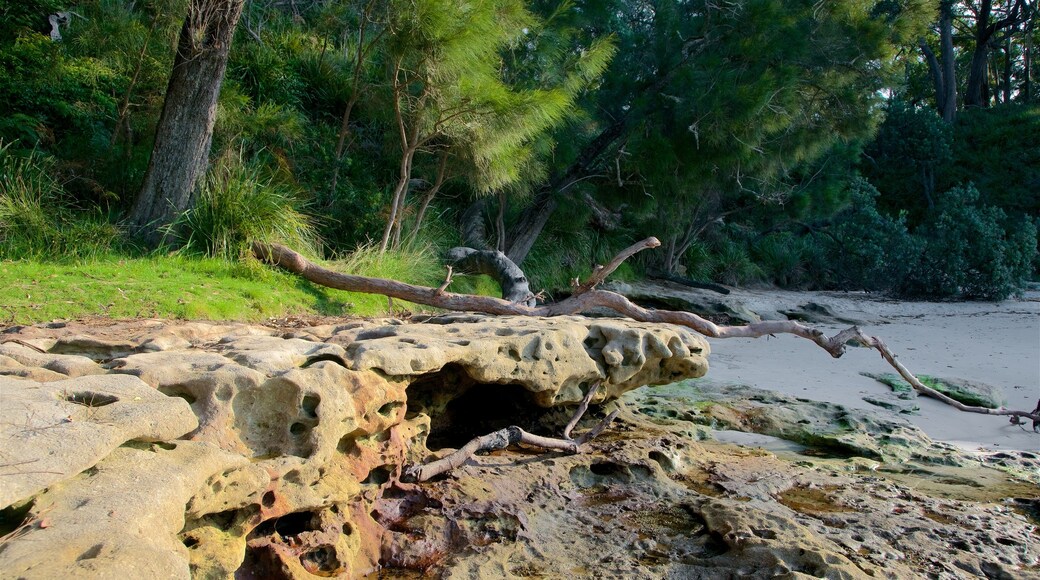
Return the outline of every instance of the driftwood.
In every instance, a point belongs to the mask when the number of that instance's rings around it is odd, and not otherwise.
[[[502,252],[494,250],[478,250],[466,247],[456,247],[446,252],[445,257],[457,272],[488,275],[497,281],[501,287],[503,300],[532,307],[536,305],[535,296],[530,290],[528,281],[523,271]]]
[[[475,438],[461,448],[438,460],[422,465],[411,466],[404,471],[404,480],[411,482],[422,482],[461,466],[478,452],[503,449],[512,445],[523,444],[543,449],[578,453],[583,445],[601,434],[618,415],[619,410],[613,411],[591,430],[577,439],[571,438],[571,431],[585,413],[592,398],[600,386],[598,382],[592,385],[563,431],[562,438],[557,438],[534,435],[525,431],[517,426],[510,426],[486,435]]]
[[[320,267],[297,253],[281,245],[253,243],[253,253],[258,259],[287,269],[314,283],[340,290],[377,294],[452,311],[473,311],[496,315],[555,316],[575,314],[595,308],[605,308],[637,321],[672,324],[686,327],[710,338],[755,338],[778,334],[790,334],[812,341],[836,358],[841,357],[850,343],[874,349],[920,394],[934,398],[966,412],[1010,417],[1012,424],[1022,424],[1023,419],[1032,419],[1034,431],[1040,430],[1040,409],[1030,412],[1003,408],[995,409],[966,405],[947,396],[924,384],[902,364],[880,338],[868,335],[855,325],[832,336],[796,321],[764,321],[741,326],[719,325],[689,312],[648,309],[634,304],[622,295],[595,288],[628,258],[642,250],[658,247],[661,242],[652,236],[624,250],[605,266],[597,266],[586,282],[575,281],[572,295],[565,300],[540,306],[534,306],[493,297],[455,294],[440,288],[421,287],[392,280],[343,274]]]

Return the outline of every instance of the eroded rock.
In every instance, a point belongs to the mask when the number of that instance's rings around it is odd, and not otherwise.
[[[645,385],[665,384],[686,377],[703,376],[707,370],[708,343],[701,336],[685,328],[668,325],[658,325],[615,319],[504,317],[453,314],[431,318],[422,324],[354,328],[337,333],[329,341],[345,346],[345,357],[350,367],[358,370],[373,369],[392,376],[415,377],[437,372],[451,365],[457,365],[479,384],[519,384],[532,393],[535,402],[544,407],[579,402],[592,381],[603,381],[598,400],[612,399],[629,390]]]
[[[1026,475],[1040,459],[1014,453],[970,458],[932,442],[898,419],[736,387],[726,390],[705,382],[629,392],[637,387],[704,375],[708,348],[702,338],[684,329],[609,319],[542,319],[447,315],[415,323],[356,321],[280,329],[245,325],[171,324],[158,321],[113,325],[93,339],[81,324],[21,329],[20,359],[0,354],[3,435],[32,449],[11,461],[6,442],[0,451],[0,485],[19,480],[27,486],[0,503],[5,518],[28,516],[26,524],[0,547],[0,574],[29,577],[99,576],[241,578],[361,577],[382,568],[384,573],[473,578],[531,576],[686,578],[809,576],[841,578],[1027,574],[1037,571],[1039,554],[1027,518],[1037,482]],[[599,404],[620,397],[629,410],[582,454],[532,453],[514,449],[477,457],[452,473],[419,486],[399,482],[402,467],[442,455],[472,437],[515,422],[537,433],[558,433],[574,405],[594,381],[603,381]],[[774,453],[711,441],[713,425],[771,434],[803,443]],[[65,446],[49,432],[77,442],[75,460],[49,481],[31,478],[26,462]],[[103,429],[132,416],[135,432],[124,426],[118,438]],[[576,433],[588,428],[609,409],[595,406]],[[70,354],[41,353],[58,346]]]
[[[175,439],[195,428],[199,422],[183,400],[163,396],[133,376],[103,375],[43,383],[0,377],[0,447],[3,457],[0,473],[0,506],[4,507],[32,496],[46,487],[88,469],[126,441],[162,441]]]

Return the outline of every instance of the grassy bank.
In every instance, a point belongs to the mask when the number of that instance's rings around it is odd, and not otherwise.
[[[312,284],[294,275],[273,269],[253,261],[238,261],[170,255],[135,257],[104,255],[85,260],[52,262],[31,260],[0,261],[0,325],[25,324],[99,316],[115,318],[151,317],[185,319],[256,321],[292,315],[364,316],[383,316],[388,314],[388,300],[383,296],[337,291]],[[382,257],[370,251],[362,251],[345,259],[324,263],[327,267],[354,274],[392,278],[411,283],[436,286],[443,282],[443,273],[433,253],[388,254]],[[456,276],[450,291],[497,295],[498,286],[486,277]],[[394,311],[428,311],[432,309],[394,300]]]

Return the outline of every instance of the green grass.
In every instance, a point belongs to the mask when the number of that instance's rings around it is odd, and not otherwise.
[[[0,260],[0,325],[22,324],[100,316],[115,318],[147,317],[255,322],[291,315],[364,316],[384,316],[389,314],[387,297],[334,290],[312,284],[295,275],[256,263],[171,255],[136,257],[106,255],[77,261]],[[444,279],[431,252],[418,258],[389,253],[379,261],[379,268],[346,261],[325,263],[326,267],[363,275],[392,277],[409,283],[436,286]],[[485,277],[460,277],[450,286],[449,291],[498,295],[497,284]],[[429,311],[433,309],[394,300],[394,313]]]

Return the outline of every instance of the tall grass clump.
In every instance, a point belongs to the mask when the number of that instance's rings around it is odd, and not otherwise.
[[[0,259],[50,259],[95,257],[108,252],[119,238],[119,231],[98,209],[84,210],[75,207],[69,202],[61,184],[57,178],[54,161],[35,150],[21,156],[13,152],[10,145],[0,144]]]
[[[303,211],[303,205],[295,188],[264,175],[260,169],[244,163],[240,157],[228,157],[215,165],[200,188],[195,205],[171,228],[175,238],[179,238],[186,250],[235,261],[248,255],[251,242],[282,243],[302,253],[316,255],[320,244],[313,219]]]

